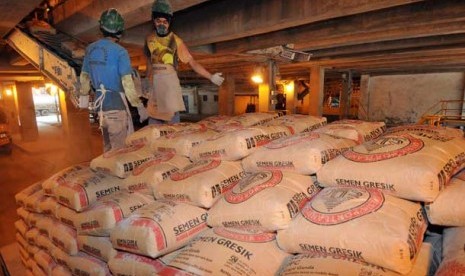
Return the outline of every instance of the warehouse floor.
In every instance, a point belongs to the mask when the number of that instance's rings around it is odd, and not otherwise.
[[[77,163],[70,154],[66,154],[66,149],[70,140],[64,137],[64,131],[61,125],[55,122],[38,121],[39,132],[39,136],[38,140],[31,142],[22,142],[20,135],[13,135],[14,148],[11,155],[0,155],[0,184],[1,188],[0,199],[0,247],[13,243],[15,240],[15,232],[14,223],[18,218],[16,212],[17,206],[15,202],[14,195],[26,187],[38,181],[48,178],[54,173],[69,166]],[[98,156],[103,152],[102,147],[102,141],[98,126],[93,124],[92,127],[92,138],[89,146],[93,155]]]

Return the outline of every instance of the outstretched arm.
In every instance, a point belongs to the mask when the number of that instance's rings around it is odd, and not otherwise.
[[[187,63],[188,63],[193,70],[198,74],[209,80],[218,86],[219,86],[223,83],[224,79],[221,75],[221,73],[218,73],[212,74],[205,69],[202,65],[195,60],[189,52],[189,51],[186,45],[181,41],[178,45],[178,50],[179,58],[182,62]]]
[[[192,58],[189,60],[189,64],[195,72],[209,80],[218,86],[221,86],[222,82],[223,84],[224,79],[221,75],[221,73],[210,74],[203,66]]]
[[[194,71],[205,78],[209,80],[210,80],[212,76],[202,65],[192,58],[191,58],[189,62],[189,64]]]

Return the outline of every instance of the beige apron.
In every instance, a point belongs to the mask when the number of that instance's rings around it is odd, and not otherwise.
[[[168,121],[173,117],[175,112],[182,111],[186,111],[182,97],[182,93],[179,79],[175,70],[171,65],[157,65],[159,64],[153,66],[153,87],[147,106],[147,110],[150,116],[150,117]]]

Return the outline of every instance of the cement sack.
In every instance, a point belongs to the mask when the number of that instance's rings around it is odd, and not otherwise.
[[[404,274],[408,273],[412,268],[422,242],[427,225],[426,219],[423,215],[421,204],[386,195],[376,189],[368,189],[344,187],[329,187],[322,190],[306,204],[299,215],[295,217],[287,229],[277,231],[277,240],[280,248],[290,253],[322,253],[358,259],[368,263],[376,265]]]
[[[358,275],[394,276],[400,276],[401,274],[388,270],[382,267],[370,264],[357,259],[339,255],[333,255],[322,252],[315,252],[315,253],[291,255],[282,265],[276,276],[307,275],[328,275],[335,276]],[[412,269],[407,275],[410,276],[428,276],[429,264],[431,252],[431,245],[427,243],[423,243],[421,247]]]
[[[63,251],[63,250],[56,246],[54,246],[49,252],[50,254],[58,265],[61,265],[69,269],[69,259],[70,255]]]
[[[71,271],[67,268],[63,266],[59,265],[56,265],[52,270],[51,276],[72,276],[72,275]]]
[[[27,248],[26,249],[26,250],[28,253],[31,259],[33,259],[33,255],[40,250],[40,248],[32,244],[28,244]]]
[[[38,266],[44,271],[46,275],[50,275],[52,271],[52,270],[57,264],[49,254],[43,250],[40,250],[34,254],[34,259]]]
[[[208,211],[207,224],[212,227],[224,227],[229,228],[252,229],[260,231],[274,231],[287,228],[290,222],[300,211],[300,210],[311,197],[318,193],[321,189],[317,184],[313,182],[311,177],[307,176],[277,171],[264,171],[247,175],[247,177],[243,179],[215,203]]]
[[[24,200],[29,196],[41,190],[42,189],[41,182],[37,182],[33,184],[22,190],[16,194],[15,195],[15,200],[17,205],[23,207],[25,206]]]
[[[68,179],[72,178],[86,170],[89,170],[89,162],[86,162],[74,165],[73,165],[61,170],[45,180],[41,184],[42,188],[45,194],[51,196],[55,196],[55,192],[54,189],[58,186],[68,181]]]
[[[128,218],[120,222],[111,232],[110,237],[114,248],[154,258],[164,254],[169,253],[183,246],[198,234],[208,228],[206,221],[207,212],[203,209],[198,207],[186,204],[167,201],[157,201],[140,209]]]
[[[201,129],[199,130],[187,130],[174,133],[160,138],[152,142],[150,146],[151,150],[154,151],[169,152],[184,156],[189,157],[191,149],[195,146],[203,142],[217,134],[217,132],[209,129]]]
[[[30,212],[23,208],[25,207],[20,207],[16,209],[16,212],[19,218],[20,218],[29,226],[28,218],[31,212]]]
[[[309,132],[326,125],[328,120],[324,117],[314,116],[299,114],[288,114],[274,119],[265,125],[272,126],[284,126],[292,129],[293,133]]]
[[[153,154],[148,146],[140,145],[133,145],[122,148],[108,151],[99,156],[91,160],[90,166],[93,170],[98,171],[103,171],[111,175],[116,176],[120,178],[125,178],[130,175],[133,170],[139,166],[147,162],[153,158]]]
[[[342,138],[321,133],[309,132],[305,132],[275,140],[255,151],[241,161],[244,170],[250,172],[256,172],[266,170],[279,170],[306,175],[314,174],[327,162],[343,152],[357,145],[353,140]]]
[[[460,137],[464,137],[464,133],[461,129],[457,128],[445,127],[439,126],[423,125],[411,124],[409,125],[405,125],[394,127],[388,128],[385,134],[400,134],[405,133],[410,134],[414,134],[430,138],[431,139],[439,139],[436,137],[450,137],[448,138],[454,137],[458,138]]]
[[[244,126],[239,122],[238,122],[230,120],[223,124],[219,124],[211,128],[214,130],[219,133],[229,132],[242,130],[249,127]]]
[[[410,133],[396,133],[386,134],[374,140],[355,147],[343,153],[327,163],[317,172],[318,180],[323,187],[340,185],[347,186],[373,188],[379,189],[394,196],[415,201],[428,202],[434,201],[440,192],[449,181],[452,175],[465,167],[465,138],[442,135],[430,135],[430,133],[414,132]]]
[[[38,213],[42,213],[42,211],[40,208],[40,203],[44,201],[48,197],[44,194],[43,190],[39,190],[34,193],[28,196],[24,199],[24,208],[32,212]]]
[[[224,124],[238,123],[244,127],[248,127],[260,125],[264,125],[273,120],[279,117],[282,114],[276,113],[264,113],[257,112],[253,113],[245,113],[240,115],[234,116]]]
[[[35,276],[32,273],[32,269],[33,265],[37,265],[33,259],[34,258],[30,258],[26,261],[27,275],[30,275]]]
[[[77,228],[79,224],[78,217],[78,212],[66,206],[59,204],[58,208],[56,210],[56,216],[55,216],[60,222],[65,224],[75,229]]]
[[[77,232],[82,235],[109,236],[111,230],[115,227],[117,223],[125,218],[130,216],[131,213],[144,206],[154,202],[154,197],[138,193],[121,192],[121,193],[114,194],[107,197],[98,202],[94,203],[91,207],[77,215]]]
[[[37,244],[36,245],[41,249],[47,252],[52,252],[50,251],[54,248],[54,244],[53,243],[47,236],[43,235],[39,235],[36,240]]]
[[[25,236],[26,232],[30,229],[29,227],[23,219],[19,219],[14,222],[14,224],[16,231],[20,233],[23,236]]]
[[[210,116],[199,121],[196,123],[206,128],[215,129],[216,126],[222,125],[228,121],[232,118],[231,116],[223,115],[213,115],[215,116]]]
[[[187,203],[205,208],[210,208],[216,200],[240,181],[246,174],[242,168],[240,162],[213,160],[199,160],[181,170],[170,175],[170,177],[156,185],[153,185],[152,189],[156,199],[164,199]]]
[[[280,265],[289,254],[286,253],[278,248],[275,238],[276,233],[270,233],[254,232],[235,230],[228,230],[225,228],[214,228],[206,231],[189,243],[189,245],[177,251],[176,255],[162,271],[158,275],[224,275],[251,276],[274,275],[278,270]]]
[[[37,221],[44,217],[46,217],[46,215],[30,212],[27,218],[26,222],[32,229],[32,227],[36,227],[37,223]]]
[[[122,191],[122,179],[102,172],[95,172],[88,170],[86,170],[58,186],[55,190],[55,194],[58,202],[78,212],[84,210],[94,203],[108,195]]]
[[[33,261],[34,260],[30,261],[32,260],[30,259],[26,261],[25,267],[27,268],[25,272],[25,275],[28,276],[34,276],[33,271],[32,273],[32,268],[31,264]]]
[[[50,217],[46,216],[43,216],[38,219],[36,224],[35,227],[40,231],[38,232],[42,235],[45,235],[46,237],[50,237],[50,231],[51,231],[56,220]]]
[[[82,252],[79,252],[77,255],[69,257],[69,268],[73,275],[78,275],[99,276],[110,276],[111,274],[106,263],[100,260]]]
[[[220,133],[212,137],[192,148],[189,158],[193,161],[204,159],[217,159],[229,161],[236,161],[242,159],[258,149],[272,141],[282,137],[285,137],[293,134],[290,128],[282,126],[259,126],[257,127],[250,127],[235,131],[229,131]]]
[[[172,257],[173,253],[167,254],[156,259],[151,258],[135,254],[119,251],[108,263],[109,268],[113,275],[126,275],[130,276],[145,275],[158,275],[159,271],[166,266],[166,265]]]
[[[57,210],[61,205],[57,202],[55,198],[50,196],[48,196],[42,201],[40,201],[38,205],[39,209],[41,209],[42,213],[43,214],[52,217],[56,218],[56,214]]]
[[[137,192],[153,196],[152,186],[156,185],[167,178],[173,173],[185,167],[191,163],[187,157],[168,152],[156,152],[153,159],[145,163],[133,170],[129,176],[123,180],[124,189],[131,192]]]
[[[452,227],[448,228],[445,228],[443,232],[443,259],[437,271],[436,272],[435,276],[460,276],[465,275],[465,227]]]
[[[34,264],[33,262],[31,266],[32,274],[35,276],[48,276],[48,274],[44,271],[42,269],[34,260]]]
[[[36,245],[36,240],[38,235],[40,235],[39,231],[38,229],[34,227],[35,228],[31,228],[27,231],[25,236],[24,236],[29,245]]]
[[[359,144],[376,139],[386,131],[386,126],[384,122],[371,122],[359,120],[339,120],[328,124],[313,131],[320,133],[323,133],[343,138],[350,139],[355,141]]]
[[[71,227],[56,221],[53,225],[49,232],[50,238],[54,244],[56,246],[63,250],[66,253],[70,255],[74,255],[78,253],[77,238],[77,234],[76,230]]]
[[[24,249],[25,250],[27,249],[28,245],[29,245],[27,240],[26,240],[25,236],[19,233],[15,233],[15,237],[19,247]]]
[[[85,253],[103,261],[107,262],[111,259],[117,255],[117,251],[113,247],[109,237],[99,237],[83,235],[78,235],[77,239],[78,245],[79,250]]]
[[[24,265],[30,257],[28,252],[26,251],[25,247],[24,247],[19,244],[18,245],[18,249],[20,256],[21,259],[23,263]]]
[[[188,129],[200,129],[204,127],[196,124],[190,123],[179,123],[177,124],[150,125],[145,126],[142,128],[134,132],[127,137],[125,141],[126,145],[149,145],[155,140],[161,137],[180,131]]]
[[[437,198],[433,202],[425,204],[425,208],[428,220],[432,224],[446,226],[465,226],[465,202],[464,198],[465,192],[465,169],[452,178],[446,186],[444,190],[440,192]]]

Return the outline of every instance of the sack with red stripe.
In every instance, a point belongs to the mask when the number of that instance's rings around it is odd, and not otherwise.
[[[208,228],[206,223],[207,211],[199,207],[183,203],[178,203],[170,201],[158,200],[153,203],[143,207],[124,220],[118,223],[116,227],[110,232],[110,237],[114,248],[154,258],[164,254],[169,253],[183,246],[198,234]]]

